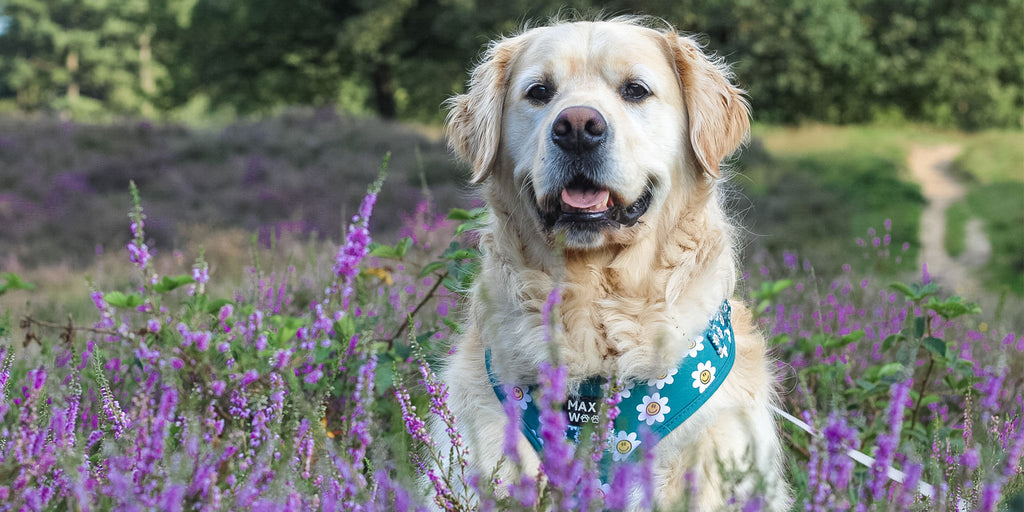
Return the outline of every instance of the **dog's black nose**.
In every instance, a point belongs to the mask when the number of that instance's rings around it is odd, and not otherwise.
[[[592,151],[606,139],[607,124],[603,116],[594,108],[583,106],[573,106],[565,109],[559,114],[552,126],[552,139],[559,147],[568,152],[581,153]]]

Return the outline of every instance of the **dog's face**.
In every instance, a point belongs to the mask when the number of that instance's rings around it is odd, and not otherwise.
[[[515,189],[502,191],[515,196],[516,207],[531,212],[536,228],[548,235],[564,234],[566,248],[585,249],[632,240],[646,218],[658,215],[673,195],[703,179],[718,177],[718,162],[740,144],[749,127],[747,108],[739,90],[730,85],[723,70],[706,58],[695,43],[672,32],[662,32],[628,23],[614,21],[569,23],[534,29],[492,45],[483,63],[474,71],[468,92],[453,99],[448,125],[453,148],[472,164],[475,182],[491,179]]]

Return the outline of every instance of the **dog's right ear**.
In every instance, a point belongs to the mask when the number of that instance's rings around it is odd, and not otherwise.
[[[472,166],[471,183],[479,184],[489,175],[497,157],[501,138],[501,128],[503,108],[511,62],[522,43],[521,37],[512,37],[493,42],[485,53],[483,61],[472,71],[466,93],[450,98],[447,103],[450,109],[446,121],[446,133],[449,145],[457,156]]]
[[[672,33],[667,35],[674,56],[676,68],[683,90],[689,125],[691,144],[700,168],[713,178],[721,178],[720,161],[734,153],[747,139],[750,127],[749,105],[742,90],[730,81],[731,75],[723,62],[709,58],[702,50],[699,44],[691,38]]]

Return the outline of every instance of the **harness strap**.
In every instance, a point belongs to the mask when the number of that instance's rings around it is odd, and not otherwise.
[[[726,299],[709,320],[707,328],[698,336],[692,337],[687,352],[678,367],[660,376],[644,381],[631,381],[611,386],[612,391],[620,394],[621,401],[618,405],[619,413],[615,420],[613,436],[606,452],[611,454],[614,463],[637,458],[637,448],[641,443],[640,430],[651,433],[642,440],[652,440],[655,444],[691,417],[719,388],[731,370],[735,360],[735,339],[730,317],[731,309]],[[485,351],[485,362],[489,378],[495,393],[500,401],[513,400],[522,411],[520,429],[538,454],[543,452],[543,441],[540,436],[539,412],[535,399],[540,390],[535,386],[516,384],[502,384],[492,370],[490,348]],[[564,408],[569,420],[566,438],[578,442],[580,433],[586,424],[597,424],[601,419],[598,414],[607,379],[599,376],[588,379],[581,385],[579,394],[568,398]],[[602,475],[606,476],[607,458],[602,459]]]

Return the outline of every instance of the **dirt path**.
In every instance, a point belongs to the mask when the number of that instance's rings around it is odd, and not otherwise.
[[[952,162],[961,149],[958,145],[937,146],[916,146],[909,148],[908,165],[915,179],[921,186],[927,205],[922,213],[920,233],[922,248],[920,255],[920,263],[927,263],[929,272],[936,280],[960,294],[981,290],[979,283],[971,277],[971,271],[986,263],[991,253],[991,246],[984,233],[980,219],[970,219],[966,226],[966,250],[955,260],[945,251],[946,209],[966,195],[966,188],[949,175]]]

